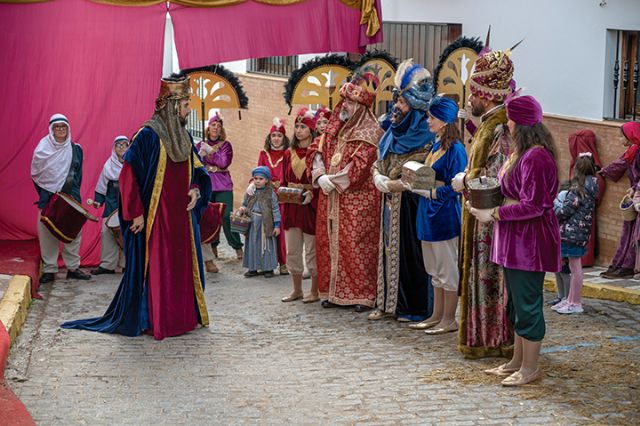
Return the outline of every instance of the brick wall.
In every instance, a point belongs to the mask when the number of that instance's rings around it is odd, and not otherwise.
[[[273,116],[283,117],[287,122],[287,134],[291,137],[293,133],[293,117],[287,115],[289,108],[284,102],[283,94],[285,79],[248,74],[239,76],[249,98],[249,110],[242,110],[242,117],[240,121],[236,111],[223,111],[225,119],[225,129],[234,149],[234,161],[230,168],[235,185],[234,190],[234,203],[236,208],[240,205],[252,168],[256,165],[259,151],[263,148],[264,139],[271,126]],[[625,150],[622,144],[623,139],[619,130],[620,124],[576,119],[545,114],[545,122],[554,136],[559,150],[560,180],[568,179],[570,156],[568,150],[568,136],[579,129],[590,128],[597,136],[597,145],[601,160],[605,165],[619,157]],[[622,224],[621,214],[617,206],[628,186],[628,181],[626,177],[615,183],[608,181],[604,199],[598,211],[598,232],[600,252],[596,260],[597,265],[608,265],[615,253]]]
[[[286,127],[287,135],[291,138],[293,134],[293,118],[287,115],[290,108],[285,103],[283,95],[286,79],[250,74],[237,74],[249,99],[249,109],[241,111],[241,120],[236,110],[229,110],[223,111],[224,125],[228,140],[233,144],[234,158],[230,170],[234,184],[234,208],[238,208],[242,201],[246,187],[251,176],[251,171],[257,164],[259,152],[263,147],[265,138],[272,125],[273,117],[277,116],[285,119],[287,123]]]
[[[602,164],[606,165],[618,158],[624,153],[623,140],[620,130],[620,123],[616,123],[586,120],[550,115],[545,115],[544,122],[553,134],[559,150],[559,159],[560,177],[562,181],[568,178],[570,161],[571,157],[568,150],[568,138],[570,134],[578,130],[587,128],[593,131],[597,137],[597,148]],[[597,265],[607,266],[615,254],[622,225],[622,217],[618,205],[629,186],[629,182],[626,176],[616,183],[607,180],[604,198],[598,210],[598,230],[599,254],[595,261]]]

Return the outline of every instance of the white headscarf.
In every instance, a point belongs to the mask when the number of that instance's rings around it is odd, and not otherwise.
[[[41,139],[34,152],[31,167],[31,176],[35,183],[40,187],[50,192],[54,193],[60,191],[64,184],[70,169],[73,154],[73,150],[71,142],[71,129],[67,118],[61,114],[55,114],[51,116],[49,124],[49,133]],[[67,138],[61,143],[57,143],[53,135],[53,125],[57,123],[64,123],[69,127]]]
[[[120,135],[114,139],[112,152],[110,158],[105,163],[102,171],[97,183],[95,192],[106,196],[108,182],[118,180],[123,164],[118,157],[115,150],[115,146],[117,142],[124,141],[129,142],[128,137]]]

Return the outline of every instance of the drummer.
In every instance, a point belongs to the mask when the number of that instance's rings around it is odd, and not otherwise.
[[[129,141],[127,137],[123,136],[117,136],[113,142],[113,147],[111,155],[105,163],[95,189],[94,207],[99,208],[104,204],[103,220],[101,232],[101,262],[98,268],[91,271],[91,275],[110,274],[114,274],[117,265],[124,269],[125,265],[125,258],[116,236],[110,226],[110,218],[117,217],[118,213],[119,193],[119,177],[123,162],[123,157],[129,146]]]
[[[40,215],[42,210],[48,203],[54,193],[61,192],[71,195],[76,201],[80,202],[80,189],[82,178],[82,169],[83,153],[80,145],[71,142],[71,133],[68,119],[63,114],[54,114],[49,121],[49,133],[41,139],[34,152],[31,167],[31,175],[39,198],[37,204],[39,209],[37,230],[43,266],[43,273],[39,281],[43,284],[53,282],[58,271],[58,259],[60,247],[60,242],[40,221]],[[92,276],[80,270],[80,258],[79,253],[81,237],[81,232],[73,241],[62,245],[62,258],[68,270],[67,279],[89,280]]]

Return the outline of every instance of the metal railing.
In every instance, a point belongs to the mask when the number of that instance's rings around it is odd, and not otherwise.
[[[451,23],[424,23],[402,22],[383,22],[384,42],[369,46],[369,49],[385,50],[400,61],[410,58],[414,58],[414,63],[421,64],[432,73],[438,62],[441,54],[445,48],[462,34],[462,25]]]
[[[265,74],[273,76],[288,77],[298,66],[298,56],[271,56],[273,57],[259,58],[255,58],[249,59],[248,64],[247,72],[252,73]]]

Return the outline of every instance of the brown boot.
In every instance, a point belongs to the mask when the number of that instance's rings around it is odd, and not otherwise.
[[[243,252],[242,248],[235,249],[237,257],[238,260],[242,260],[243,258]]]
[[[209,261],[205,261],[205,263],[206,271],[212,273],[218,273],[219,271],[218,267],[216,265],[213,260],[207,260]]]

